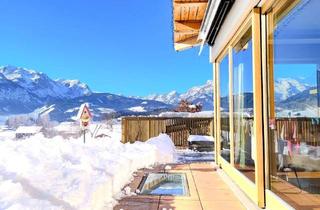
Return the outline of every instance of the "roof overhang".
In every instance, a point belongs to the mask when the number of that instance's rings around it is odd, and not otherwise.
[[[199,39],[202,43],[203,46],[206,42],[207,43],[211,46],[213,46],[214,42],[221,27],[235,0],[210,0],[209,3],[201,28],[199,32]]]
[[[174,30],[173,34],[174,44],[175,51],[179,51],[193,47],[201,44],[201,40],[198,40],[198,37],[207,6],[208,0],[173,0],[173,26]]]

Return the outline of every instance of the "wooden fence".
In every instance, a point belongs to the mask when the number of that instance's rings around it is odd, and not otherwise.
[[[187,140],[190,135],[213,135],[213,118],[175,118],[141,117],[124,117],[122,120],[122,142],[126,143],[127,142],[144,141],[152,137],[158,136],[161,133],[167,133],[172,139],[176,146],[187,146]],[[282,130],[284,129],[284,139],[290,139],[294,132],[295,137],[301,142],[306,142],[306,144],[314,146],[320,146],[320,119],[304,118],[276,118],[277,138],[283,138],[281,135]],[[227,131],[229,130],[229,118],[221,118],[221,129]],[[244,120],[254,120],[251,118],[247,118]]]
[[[279,118],[276,118],[276,124],[274,132],[276,132],[277,139],[289,140],[291,141],[304,142],[308,145],[316,146],[320,146],[320,118],[314,118],[300,117],[292,118],[283,117]],[[230,127],[229,126],[229,118],[221,118],[221,131],[229,131]],[[254,119],[249,117],[245,117],[243,121],[251,121]]]
[[[213,135],[213,118],[177,118],[143,117],[123,117],[122,120],[122,143],[130,142],[132,143],[136,141],[145,141],[153,137],[157,136],[161,133],[165,133],[169,135],[172,139],[175,145],[184,147],[188,145],[187,138],[188,140],[189,135]]]
[[[278,139],[283,138],[287,140],[292,140],[290,139],[296,140],[300,142],[304,142],[308,145],[316,146],[320,146],[320,122],[320,118],[308,118],[302,117],[300,118],[278,118],[276,121],[277,133],[277,137]]]

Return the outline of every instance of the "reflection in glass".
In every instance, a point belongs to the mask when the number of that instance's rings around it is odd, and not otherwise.
[[[251,27],[248,31],[233,49],[233,109],[234,127],[233,125],[234,133],[234,139],[235,167],[239,170],[251,180],[254,182],[255,178],[254,147],[255,147],[253,133],[253,88],[252,55]]]
[[[220,136],[221,140],[221,150],[220,154],[226,161],[230,162],[230,138],[229,117],[229,68],[228,61],[229,63],[228,55],[226,55],[223,59],[220,64],[220,81],[220,100],[221,130]]]
[[[275,90],[269,93],[275,97],[270,98],[269,117],[269,124],[270,148],[269,152],[270,160],[270,188],[281,197],[296,209],[302,209],[307,207],[311,204],[320,203],[320,131],[319,105],[320,83],[319,64],[320,66],[320,21],[313,17],[318,17],[320,5],[320,1],[316,0],[301,0],[295,5],[286,5],[271,17],[276,24],[273,33],[270,31],[269,38],[270,43],[274,43],[271,50],[273,53],[274,61],[270,63],[269,71],[273,73],[274,79],[271,84],[270,91]],[[293,9],[288,11],[288,7]]]

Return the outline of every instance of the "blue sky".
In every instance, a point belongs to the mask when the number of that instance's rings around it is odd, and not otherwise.
[[[294,79],[310,86],[316,86],[317,84],[317,79],[316,75],[317,69],[317,65],[315,64],[276,64],[275,67],[275,79],[289,78]]]
[[[151,93],[164,93],[175,89],[182,92],[195,85],[200,85],[212,78],[212,67],[208,59],[208,48],[198,57],[198,48],[177,53],[173,49],[172,39],[171,6],[171,0],[152,1],[148,0],[123,0],[119,1],[93,0],[30,0],[26,1],[16,0],[2,0],[0,6],[1,14],[0,65],[14,65],[39,70],[54,78],[78,79],[86,83],[95,91],[119,93],[126,95],[147,95]]]

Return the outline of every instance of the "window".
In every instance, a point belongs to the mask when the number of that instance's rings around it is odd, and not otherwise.
[[[233,119],[234,141],[234,163],[235,167],[251,180],[254,182],[255,178],[255,164],[254,160],[255,142],[253,131],[253,126],[254,122],[253,115],[253,79],[252,46],[252,41],[251,26],[249,29],[236,44],[233,48],[232,54],[233,62]]]
[[[269,85],[269,169],[270,179],[269,188],[296,209],[312,208],[310,204],[320,203],[320,112],[320,72],[320,21],[316,18],[319,12],[320,4],[320,0],[301,0],[299,1],[286,1],[291,3],[275,6],[268,17],[269,27],[268,36],[269,52],[268,70],[270,78]]]
[[[220,73],[219,71],[220,79],[219,77],[220,87],[220,125],[221,129],[220,134],[220,144],[221,148],[220,153],[223,158],[227,161],[230,162],[230,136],[229,115],[229,62],[228,53],[222,60],[220,63],[219,67]]]

